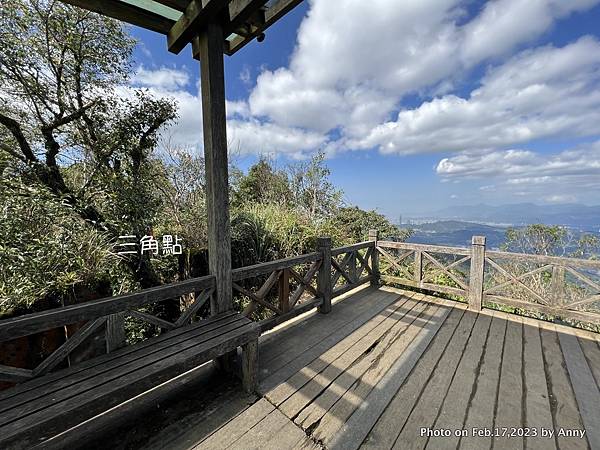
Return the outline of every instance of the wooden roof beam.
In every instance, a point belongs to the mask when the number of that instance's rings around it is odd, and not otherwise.
[[[228,7],[229,13],[229,21],[224,28],[224,35],[227,36],[232,33],[237,29],[241,27],[254,15],[256,15],[257,11],[267,3],[267,0],[231,0]]]
[[[156,2],[169,7],[176,10],[183,12],[185,11],[189,3],[189,0],[153,0],[156,1]]]
[[[165,17],[134,5],[117,0],[61,0],[65,3],[70,4],[109,17],[159,33],[167,35],[174,25],[174,21]]]
[[[302,2],[302,0],[278,0],[265,10],[264,11],[264,19],[263,23],[257,25],[250,35],[246,37],[242,36],[237,37],[227,43],[226,43],[225,54],[232,55],[235,53],[248,43],[258,36],[278,20]]]
[[[169,31],[167,37],[169,51],[178,54],[193,38],[197,36],[201,28],[205,26],[228,4],[229,0],[191,0],[182,16],[172,27]]]

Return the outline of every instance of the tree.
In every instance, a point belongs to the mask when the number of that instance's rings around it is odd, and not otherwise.
[[[340,208],[335,216],[328,223],[328,228],[343,230],[345,242],[352,243],[363,241],[367,239],[369,230],[376,229],[379,231],[381,237],[392,238],[399,241],[403,241],[409,238],[412,233],[410,230],[402,229],[393,224],[384,216],[378,213],[374,210],[368,211],[363,210],[355,206]]]
[[[116,270],[119,259],[111,250],[112,246],[106,233],[102,233],[87,225],[83,219],[46,188],[35,184],[30,185],[18,179],[0,178],[0,268],[0,316],[26,311],[42,299],[56,307],[73,295],[73,286],[86,285],[99,293],[109,291],[111,272]]]
[[[330,174],[330,170],[325,163],[325,154],[321,151],[314,155],[312,159],[306,163],[299,163],[289,166],[288,171],[290,175],[290,185],[293,195],[293,200],[296,205],[305,211],[308,216],[312,219],[322,219],[333,216],[342,204],[342,192],[336,188],[329,179]]]
[[[508,228],[506,232],[506,237],[505,242],[502,247],[503,250],[524,253],[552,256],[568,256],[584,258],[591,258],[597,253],[600,248],[600,241],[597,237],[587,234],[582,234],[577,238],[572,231],[565,227],[540,224],[532,224],[522,228]]]
[[[17,176],[38,182],[59,198],[92,227],[114,238],[122,232],[140,234],[147,232],[161,204],[149,182],[157,167],[151,156],[161,129],[176,117],[175,106],[171,101],[153,98],[144,90],[134,91],[123,86],[131,71],[131,57],[135,42],[117,21],[57,2],[45,0],[14,0],[1,14],[2,44],[0,48],[0,95],[6,102],[6,106],[0,113],[0,149],[13,158]],[[146,260],[130,260],[130,265],[144,287],[157,282]]]
[[[283,171],[277,170],[269,160],[262,156],[259,161],[250,168],[248,174],[240,178],[238,189],[232,201],[234,206],[241,206],[249,202],[254,203],[285,205],[289,204],[291,200],[292,194],[287,176]]]

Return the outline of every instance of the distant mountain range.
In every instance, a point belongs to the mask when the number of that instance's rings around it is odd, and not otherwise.
[[[496,206],[492,206],[484,204],[449,207],[427,214],[428,218],[434,220],[451,219],[459,221],[475,222],[498,225],[504,225],[521,226],[536,223],[541,223],[549,225],[561,225],[580,230],[596,231],[600,230],[600,206],[589,206],[577,204],[537,205],[532,203],[521,203]]]
[[[478,235],[486,237],[486,244],[489,249],[498,249],[505,241],[507,225],[494,225],[463,221],[453,220],[439,220],[435,221],[407,224],[402,224],[401,227],[412,229],[413,233],[407,242],[437,245],[459,246],[463,247],[471,245],[472,236]],[[600,238],[600,231],[597,229],[584,229],[580,227],[570,227],[573,237],[577,240],[583,234],[592,234]],[[524,225],[511,225],[518,229]]]
[[[469,246],[473,235],[481,235],[486,236],[486,243],[489,248],[498,249],[505,239],[506,228],[470,222],[456,221],[451,221],[445,221],[429,222],[416,225],[401,225],[413,229],[414,233],[408,240],[408,242],[436,245],[463,246]]]

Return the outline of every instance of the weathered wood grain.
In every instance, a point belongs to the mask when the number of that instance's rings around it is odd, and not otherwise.
[[[437,370],[437,366],[446,348],[451,341],[464,313],[464,308],[456,307],[444,323],[443,327],[437,334],[432,344],[422,356],[408,378],[395,395],[391,395],[391,401],[372,428],[362,444],[361,448],[374,450],[384,448],[388,449],[392,447],[400,431],[405,423],[420,395],[433,373]],[[349,441],[341,435],[340,442]],[[366,423],[360,427],[368,428]],[[350,420],[347,425],[350,426]],[[373,421],[372,417],[369,422]],[[353,434],[352,430],[348,431]]]
[[[522,362],[523,332],[522,320],[518,317],[511,317],[507,324],[502,362],[494,422],[494,428],[506,428],[523,426],[522,415],[524,402],[523,397]],[[493,442],[494,449],[498,448],[507,449],[523,449],[523,439],[519,437],[511,437],[495,436]]]
[[[421,427],[432,427],[438,411],[442,404],[457,367],[474,325],[479,322],[477,329],[473,330],[474,334],[482,325],[476,314],[466,311],[458,328],[454,334],[452,340],[446,349],[435,371],[429,380],[418,401],[415,405],[401,430],[392,448],[405,449],[424,448],[428,438],[419,436]]]
[[[271,273],[285,268],[292,267],[302,264],[314,262],[321,259],[321,255],[317,252],[307,254],[264,263],[262,263],[250,266],[246,266],[241,268],[233,269],[232,276],[234,281],[239,281],[244,279],[251,278]]]
[[[466,417],[469,403],[464,400],[471,398],[476,388],[491,322],[491,316],[479,314],[476,324],[465,348],[459,364],[454,374],[441,408],[435,421],[433,427],[452,430],[462,429]],[[459,443],[459,437],[454,435],[449,437],[437,438],[433,437],[428,440],[426,448],[430,449],[456,447]]]
[[[332,307],[331,303],[332,299],[332,292],[333,286],[331,278],[332,259],[331,238],[318,238],[317,243],[317,250],[320,254],[322,259],[317,278],[317,296],[321,298],[322,302],[319,308],[319,312],[326,314],[331,312]]]
[[[449,316],[453,306],[444,304],[439,310],[442,314],[437,320],[433,320],[425,326],[423,331],[413,340],[402,355],[394,364],[377,385],[369,394],[337,433],[329,441],[329,448],[343,450],[357,449],[365,440],[396,394],[405,381],[410,382],[409,374],[418,371],[415,367],[422,359],[426,357],[424,353],[427,348]],[[375,439],[371,438],[368,445],[381,445]],[[390,433],[391,440],[389,447],[393,444],[396,434]],[[401,406],[408,409],[408,404],[404,401]],[[429,297],[427,301],[439,301]],[[442,335],[442,339],[446,339],[446,335]],[[429,348],[428,352],[435,351]],[[448,329],[453,329],[451,324]]]
[[[86,324],[80,329],[63,344],[37,366],[35,368],[31,374],[35,377],[45,374],[51,370],[62,361],[77,347],[93,333],[106,323],[107,318],[106,317],[100,318]]]
[[[576,336],[572,334],[562,333],[558,333],[560,343],[575,395],[581,417],[587,433],[587,439],[592,449],[600,449],[600,414],[598,414],[598,405],[600,405],[600,392],[588,365],[587,361]]]
[[[468,289],[466,286],[462,286],[469,294],[469,307],[476,311],[481,311],[482,306],[484,275],[485,259],[485,246],[486,240],[485,236],[472,236],[471,255],[471,259],[469,283]]]
[[[209,436],[194,448],[198,450],[205,450],[222,449],[227,448],[237,441],[246,433],[271,413],[275,408],[266,399],[262,399],[234,418],[219,429]]]
[[[242,381],[244,389],[248,393],[253,393],[257,391],[258,385],[258,335],[257,338],[242,346]]]
[[[336,406],[341,405],[337,410],[332,408],[331,412],[342,424],[337,430],[328,432],[328,436],[324,441],[330,449],[354,449],[358,448],[376,421],[417,363],[451,311],[452,306],[439,304],[432,314],[430,319],[423,325],[413,323],[413,329],[418,328],[416,336],[411,341],[408,331],[393,343],[395,348],[403,346],[402,340],[410,341],[399,357],[395,357],[394,352],[385,352],[383,358],[388,358],[392,360],[392,365],[388,368],[379,362],[383,375],[371,378],[372,384],[369,384],[369,377],[361,377],[359,385],[353,386],[352,398],[343,403],[344,397],[348,397],[348,392]],[[353,402],[353,411],[349,414],[345,412]],[[432,299],[422,299],[435,304],[439,302]],[[419,319],[425,320],[428,315],[421,315]]]
[[[550,403],[554,426],[554,430],[558,431],[561,428],[582,430],[583,425],[564,360],[555,327],[550,323],[540,328],[544,358]],[[558,448],[581,449],[588,449],[587,439],[571,438],[555,436],[555,441]]]
[[[188,362],[180,356],[191,349],[207,348],[211,351],[226,341],[228,336],[235,338],[240,336],[245,343],[251,340],[252,334],[257,334],[256,324],[245,321],[233,321],[223,324],[218,328],[204,333],[202,329],[195,329],[195,333],[190,333],[169,341],[163,341],[152,347],[150,353],[146,348],[140,347],[138,352],[131,352],[119,358],[115,358],[108,363],[81,371],[70,377],[63,377],[43,389],[36,389],[0,402],[0,409],[4,423],[10,422],[33,412],[57,405],[76,396],[95,389],[94,396],[98,394],[101,390],[96,389],[112,382],[113,387],[121,384],[123,379],[133,378],[150,365],[156,364],[169,369],[169,361]],[[200,350],[197,355],[202,359]],[[88,397],[80,399],[88,401]]]
[[[400,318],[368,347],[366,352],[361,353],[353,362],[342,371],[319,397],[300,412],[294,420],[311,434],[313,438],[328,445],[329,440],[356,408],[357,401],[354,397],[357,388],[359,396],[369,394],[362,391],[362,377],[366,376],[365,384],[367,389],[373,385],[372,377],[380,377],[397,353],[405,349],[407,344],[402,338],[406,337],[409,342],[420,329],[412,324],[425,312],[436,307],[426,302],[419,302],[408,311]],[[398,347],[394,349],[392,345],[398,339]]]
[[[481,429],[489,428],[494,422],[494,413],[500,376],[501,363],[505,337],[506,325],[506,315],[500,312],[495,312],[492,321],[486,345],[484,349],[482,365],[477,376],[476,383],[468,409],[466,420],[463,428],[470,430],[474,427]],[[460,449],[474,449],[472,450],[491,448],[492,438],[469,435],[460,439]]]
[[[532,319],[523,318],[523,333],[524,341],[523,348],[524,378],[523,383],[525,394],[525,421],[524,425],[530,427],[552,429],[553,426],[551,414],[542,351],[538,322]],[[525,437],[525,446],[528,448],[555,448],[555,443],[542,440],[537,438]]]
[[[315,415],[324,414],[335,401],[340,393],[339,389],[343,389],[337,380],[334,385],[335,391],[328,391],[327,387],[331,384],[350,366],[359,362],[367,356],[365,352],[378,343],[382,336],[389,332],[398,319],[411,311],[418,303],[412,299],[402,299],[395,306],[390,314],[356,343],[348,348],[331,364],[312,378],[292,395],[279,405],[281,411],[306,429],[309,425],[307,424],[313,410]],[[319,397],[318,404],[310,404],[318,395]],[[303,411],[308,406],[310,411]],[[303,415],[299,416],[302,411]]]
[[[331,253],[333,257],[343,254],[357,251],[363,249],[371,248],[374,246],[374,242],[370,240],[362,242],[332,249]]]
[[[5,391],[0,392],[0,412],[13,406],[12,398],[19,397],[19,404],[39,398],[41,393],[48,394],[79,382],[94,374],[99,374],[120,364],[123,358],[128,357],[134,353],[139,357],[143,357],[170,345],[178,340],[185,339],[188,335],[205,334],[211,333],[225,325],[238,321],[247,320],[235,313],[226,313],[186,327],[178,329],[132,346],[123,348],[109,354],[97,357],[56,373],[51,373]]]
[[[442,253],[470,256],[470,249],[461,247],[456,247],[432,245],[387,241],[378,241],[378,246],[384,248],[392,248],[425,252]]]
[[[387,293],[367,289],[363,289],[353,294],[345,297],[332,306],[335,313],[328,317],[318,314],[312,315],[307,319],[279,331],[261,336],[261,367],[265,369],[270,367],[275,368],[269,361],[278,357],[292,356],[292,359],[312,346],[320,342],[329,335],[344,327],[356,317],[363,313],[375,315],[377,311],[369,303],[365,301],[367,297],[373,296],[378,299],[387,298],[392,301],[391,296]],[[285,359],[283,366],[291,359]],[[380,310],[387,305],[382,304]]]
[[[196,342],[190,338],[185,344],[173,346],[169,351],[144,360],[125,364],[101,379],[86,383],[83,390],[71,387],[62,392],[62,400],[54,399],[44,407],[26,405],[18,409],[19,420],[15,420],[15,415],[11,410],[1,417],[7,421],[0,429],[0,435],[7,445],[11,445],[17,439],[26,445],[36,442],[42,436],[48,437],[60,432],[64,429],[79,423],[83,417],[89,417],[115,406],[125,399],[139,394],[149,388],[165,381],[173,376],[225,353],[258,337],[256,325],[251,323],[219,335],[208,341],[204,340]]]
[[[582,268],[600,269],[600,261],[594,260],[590,260],[579,258],[571,258],[529,254],[494,251],[486,251],[486,256],[494,258],[498,258],[516,261],[520,261],[535,262],[545,264],[557,265]]]
[[[291,341],[296,344],[280,354],[277,358],[267,361],[263,361],[261,356],[261,371],[265,376],[261,383],[262,392],[268,392],[306,366],[325,352],[362,327],[372,318],[388,307],[399,298],[398,294],[381,291],[374,291],[368,290],[366,297],[361,296],[357,297],[363,301],[357,304],[349,302],[355,298],[344,300],[341,304],[335,305],[334,311],[326,325],[316,319],[322,316],[314,317],[300,329],[300,333],[286,333],[285,338],[275,341],[283,345]],[[336,309],[343,306],[346,301],[351,304],[343,310]],[[265,351],[263,346],[261,346],[262,355]],[[345,320],[339,320],[342,315]]]
[[[392,306],[383,310],[364,323],[361,322],[361,327],[341,339],[336,336],[336,344],[325,351],[319,350],[319,354],[311,363],[297,371],[294,375],[287,380],[265,394],[266,398],[272,403],[277,406],[281,404],[310,381],[329,365],[333,363],[349,349],[396,311],[398,306],[406,302],[409,297],[401,298]]]

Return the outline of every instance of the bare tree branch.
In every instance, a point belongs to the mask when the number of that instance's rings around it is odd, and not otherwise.
[[[5,144],[0,142],[0,149],[4,150],[6,152],[16,158],[24,162],[27,162],[27,159],[21,154],[15,151],[9,146]]]
[[[20,124],[15,120],[1,113],[0,114],[0,123],[6,127],[10,132],[14,138],[17,142],[23,154],[27,161],[34,162],[38,162],[38,160],[34,154],[25,136],[22,131]]]

